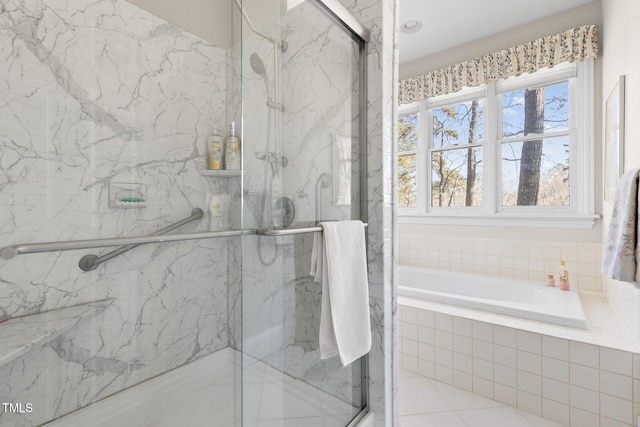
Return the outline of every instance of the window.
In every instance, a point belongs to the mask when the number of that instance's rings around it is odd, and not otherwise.
[[[399,115],[398,150],[398,181],[399,185],[398,204],[401,207],[416,207],[417,196],[416,193],[418,185],[417,182],[417,168],[416,161],[418,142],[418,112],[412,112]]]
[[[592,227],[595,217],[593,203],[593,60],[563,65],[432,98],[400,107],[398,126],[398,204],[401,221],[408,222],[579,227]]]
[[[469,101],[452,103],[441,107],[429,108],[430,119],[429,130],[431,134],[431,142],[428,157],[431,167],[431,208],[454,207],[477,207],[482,206],[482,146],[484,139],[483,112],[484,99],[472,97]]]

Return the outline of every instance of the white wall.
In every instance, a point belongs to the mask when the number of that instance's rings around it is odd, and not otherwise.
[[[640,122],[634,119],[640,112],[640,100],[637,95],[640,88],[640,59],[637,54],[637,47],[640,42],[640,32],[635,19],[640,13],[640,4],[635,0],[603,0],[602,57],[603,62],[602,85],[602,104],[604,104],[620,75],[625,75],[625,142],[624,147],[625,157],[624,168],[625,172],[640,166],[640,145],[637,141],[640,136]],[[621,317],[625,317],[630,328],[635,328],[638,335],[640,328],[640,298],[638,292],[632,285],[611,280],[605,276],[603,283],[605,292],[610,302],[618,308],[617,312]],[[603,239],[606,239],[606,232],[611,216],[611,202],[603,202],[604,231]]]
[[[409,62],[400,65],[400,80],[434,70],[502,49],[527,42],[545,36],[583,25],[601,23],[600,0],[592,3],[563,12],[519,27],[513,30],[509,30],[479,39],[472,42]]]

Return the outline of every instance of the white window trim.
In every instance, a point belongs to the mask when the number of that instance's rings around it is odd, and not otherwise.
[[[592,228],[599,215],[595,215],[594,178],[594,60],[586,60],[581,62],[560,64],[550,69],[472,88],[467,88],[453,94],[400,106],[399,115],[418,111],[419,115],[418,123],[419,127],[417,158],[417,206],[413,208],[398,208],[398,219],[400,223],[423,224],[443,224],[499,226],[579,228]],[[427,157],[432,117],[427,114],[427,110],[481,96],[487,98],[487,105],[495,105],[499,100],[497,93],[542,83],[547,84],[578,76],[570,82],[570,124],[573,128],[570,143],[571,207],[502,207],[499,195],[501,191],[501,164],[498,160],[498,145],[497,138],[500,127],[499,108],[491,115],[485,107],[484,135],[488,143],[483,144],[483,159],[493,158],[495,168],[483,167],[483,188],[494,190],[483,192],[483,208],[430,208],[430,191],[427,187],[429,170]]]

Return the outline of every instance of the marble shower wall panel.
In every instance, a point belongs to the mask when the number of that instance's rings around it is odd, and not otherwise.
[[[5,244],[146,235],[187,216],[193,207],[206,208],[206,194],[214,192],[238,193],[239,187],[217,178],[201,177],[196,166],[203,161],[206,138],[214,128],[226,129],[227,52],[124,1],[0,0],[0,136],[0,238]],[[18,400],[42,402],[38,416],[56,417],[228,345],[229,339],[227,280],[228,245],[226,239],[141,246],[85,274],[76,267],[80,257],[88,253],[105,254],[109,249],[27,255],[0,262],[0,320],[111,298],[115,301],[92,322],[83,323],[22,359],[0,368],[0,400],[14,402]],[[112,209],[108,207],[108,182],[132,182],[147,185],[147,207],[140,209]],[[208,217],[181,228],[180,232],[206,231]],[[14,425],[36,425],[45,419],[27,418]],[[25,370],[33,373],[33,378],[24,377]]]
[[[0,141],[2,149],[0,176],[2,203],[0,230],[11,243],[122,236],[148,233],[188,215],[193,206],[204,206],[206,192],[226,184],[208,182],[196,173],[195,160],[213,126],[224,126],[225,78],[225,52],[124,2],[98,1],[88,6],[82,2],[22,2],[4,1],[0,24],[0,55],[3,59],[0,81],[7,96],[0,107]],[[107,183],[131,181],[147,185],[149,207],[139,210],[109,209],[107,205]],[[37,310],[57,308],[52,302],[35,299],[1,314],[5,317],[23,315]],[[16,261],[1,264],[2,274],[11,274]],[[30,283],[39,283],[38,273],[29,268]],[[61,305],[83,302],[66,299]]]
[[[359,201],[358,183],[359,105],[359,51],[356,44],[347,33],[322,10],[311,2],[305,2],[288,12],[283,18],[283,35],[289,44],[289,48],[282,56],[282,82],[287,82],[282,97],[285,110],[282,116],[282,138],[285,155],[289,158],[290,166],[284,169],[284,194],[296,201],[296,221],[315,221],[315,189],[318,176],[327,172],[335,182],[334,137],[350,138],[355,152],[352,161],[353,174],[355,178],[352,182],[353,201]],[[357,214],[359,205],[336,205],[332,181],[331,187],[323,189],[322,207],[324,219],[339,220],[352,219],[352,211]],[[294,197],[304,193],[308,197]]]
[[[268,151],[276,152],[276,143],[282,143],[276,137],[276,128],[281,128],[280,121],[280,114],[272,109],[267,108],[267,95],[266,88],[263,78],[252,70],[250,63],[250,58],[253,53],[260,56],[264,62],[271,88],[273,88],[275,76],[274,65],[274,49],[273,44],[253,34],[243,39],[242,56],[242,111],[244,118],[242,129],[242,144],[244,193],[245,201],[243,222],[245,228],[268,227],[262,224],[262,199],[268,177],[265,177],[265,162],[256,158],[256,153]],[[273,179],[273,201],[282,195],[282,176],[278,176]],[[269,34],[279,34],[279,31],[271,30]],[[266,172],[271,175],[271,169],[267,168]]]
[[[261,236],[245,236],[242,243],[242,349],[244,354],[263,361],[278,369],[282,369],[283,359],[282,347],[284,342],[283,333],[286,315],[293,311],[292,302],[282,271],[283,258],[281,244],[276,248],[274,238]],[[257,247],[261,248],[259,253]]]
[[[242,244],[238,246],[238,265],[242,265],[241,280],[237,281],[238,287],[228,296],[236,295],[235,301],[242,299],[241,316],[238,303],[229,302],[237,310],[231,316],[242,321],[241,332],[237,324],[231,323],[232,330],[236,328],[231,337],[236,348],[242,348],[243,352],[258,359],[267,360],[277,369],[282,365],[280,350],[282,343],[283,289],[281,248],[276,245],[277,240],[271,237],[255,236],[244,236]],[[275,141],[276,115],[268,110],[265,84],[262,77],[253,71],[250,65],[250,56],[255,53],[263,59],[272,87],[275,74],[273,64],[274,46],[257,35],[250,33],[243,38],[242,49],[234,49],[234,58],[241,59],[242,75],[242,112],[243,118],[241,147],[243,159],[243,193],[244,199],[242,220],[244,228],[269,227],[262,219],[262,202],[265,191],[265,162],[256,158],[256,152],[265,152],[269,143],[269,151],[273,152]],[[274,198],[280,194],[278,188],[281,178],[274,178]],[[240,67],[240,61],[233,60],[234,67]],[[236,68],[234,72],[240,77],[240,71]],[[270,33],[280,34],[273,28]]]
[[[359,80],[358,69],[359,51],[354,41],[318,7],[308,1],[293,9],[283,17],[283,34],[289,44],[289,50],[282,55],[282,80],[287,83],[282,99],[284,107],[282,133],[284,151],[291,164],[284,171],[283,192],[295,201],[297,221],[306,223],[315,221],[315,201],[316,181],[321,174],[328,173],[334,180],[334,137],[338,136],[350,138],[357,154],[359,131]],[[337,359],[320,360],[318,340],[320,315],[321,285],[313,281],[309,274],[313,235],[295,237],[283,251],[286,256],[283,271],[285,282],[290,285],[285,291],[291,304],[284,325],[283,369],[289,374],[344,400],[350,402],[359,392],[359,369],[352,369],[357,378],[352,378],[348,371],[343,370]],[[333,185],[323,190],[322,206],[323,219],[340,220],[351,219],[353,210],[358,213],[359,199],[357,175],[358,158],[354,157],[352,163],[356,180],[352,183],[354,206],[334,204]],[[308,197],[295,197],[306,193]]]
[[[241,294],[242,288],[242,237],[229,238],[228,257],[227,298],[229,346],[238,350],[242,350],[242,315]],[[240,44],[234,44],[227,49],[226,56],[226,125],[235,121],[242,138],[242,115],[241,100],[242,96],[241,65],[241,57],[242,49]],[[243,197],[242,193],[243,183],[241,177],[228,178],[230,228],[235,229],[242,229],[243,223],[242,206]],[[241,153],[244,154],[244,141],[241,141]],[[219,131],[226,132],[227,127],[221,127]]]

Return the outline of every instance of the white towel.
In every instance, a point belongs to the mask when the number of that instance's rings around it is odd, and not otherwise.
[[[369,352],[371,347],[371,333],[369,309],[369,302],[364,225],[361,221],[341,221],[339,222],[324,222],[319,225],[323,228],[323,233],[315,233],[310,274],[322,285],[322,296],[319,340],[322,360],[339,354],[342,365],[346,366]]]
[[[640,198],[639,191],[640,168],[631,171],[622,176],[617,186],[614,200],[612,216],[603,255],[602,273],[610,275],[613,279],[633,283],[638,287],[640,279],[640,246],[639,242],[640,228],[640,214],[638,204]]]

